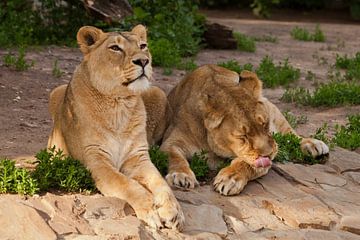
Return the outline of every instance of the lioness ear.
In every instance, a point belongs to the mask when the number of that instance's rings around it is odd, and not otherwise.
[[[146,42],[147,40],[147,32],[146,27],[140,24],[136,26],[132,29],[132,31],[131,32],[139,36],[141,40]]]
[[[246,70],[243,70],[240,74],[240,76],[239,85],[244,88],[248,90],[256,99],[260,99],[262,96],[262,81],[257,77],[256,73],[251,72]]]
[[[204,120],[204,124],[207,129],[214,129],[218,127],[222,122],[224,118],[224,115],[219,113],[209,113]]]
[[[79,45],[81,51],[85,54],[89,53],[90,49],[90,47],[98,41],[103,33],[103,31],[95,27],[89,26],[85,26],[80,28],[77,34],[77,41]]]
[[[204,95],[203,96],[203,101],[199,109],[203,112],[204,120],[204,124],[207,129],[213,129],[218,127],[222,122],[224,118],[224,114],[222,110],[219,111],[216,107],[216,101],[213,96],[210,96],[206,94]]]

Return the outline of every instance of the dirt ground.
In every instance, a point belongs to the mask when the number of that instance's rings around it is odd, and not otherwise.
[[[49,94],[52,89],[59,85],[69,82],[73,71],[80,62],[82,57],[79,50],[65,47],[51,46],[44,47],[34,47],[28,50],[26,59],[35,61],[35,65],[27,71],[19,72],[5,67],[1,60],[0,63],[0,157],[7,157],[11,158],[26,155],[33,155],[41,149],[45,148],[52,124],[47,108]],[[326,43],[305,42],[293,40],[290,35],[291,29],[295,26],[305,27],[311,30],[315,28],[318,18],[312,20],[305,17],[288,21],[274,21],[245,18],[233,13],[207,11],[208,21],[221,23],[247,35],[259,37],[270,34],[278,38],[278,43],[264,42],[257,42],[257,49],[255,53],[249,53],[232,50],[218,50],[204,49],[197,55],[195,60],[198,65],[220,62],[235,59],[241,64],[250,62],[256,67],[264,56],[271,55],[276,63],[288,58],[292,66],[301,69],[301,79],[293,86],[302,86],[313,90],[315,84],[329,81],[327,74],[330,67],[334,62],[336,54],[347,54],[352,55],[360,50],[360,25],[340,18],[338,24],[333,18],[331,22],[324,23],[320,22],[320,26],[326,36]],[[326,121],[332,127],[336,124],[345,124],[347,114],[360,112],[360,106],[333,108],[319,108],[301,107],[280,102],[280,98],[284,91],[284,88],[266,89],[263,94],[279,106],[281,110],[288,110],[297,115],[306,115],[309,121],[305,124],[299,126],[298,131],[305,136],[311,134]],[[154,83],[168,92],[186,73],[182,71],[175,70],[171,76],[164,76],[161,68],[155,68]],[[65,73],[58,79],[52,75],[53,64],[57,60],[60,69]],[[316,81],[305,80],[308,70],[316,74]],[[10,50],[0,49],[0,60]]]

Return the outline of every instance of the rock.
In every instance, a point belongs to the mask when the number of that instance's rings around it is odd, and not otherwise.
[[[240,235],[246,232],[249,232],[250,230],[246,225],[245,223],[236,218],[232,216],[227,216],[226,215],[225,220],[227,224],[230,228],[230,230],[234,232],[236,234]]]
[[[345,172],[346,171],[353,171],[360,170],[360,155],[357,153],[346,150],[342,148],[336,147],[334,151],[330,153],[330,157],[326,165],[328,165],[332,167],[341,173]]]
[[[57,239],[56,235],[43,218],[40,216],[41,212],[39,212],[33,208],[25,205],[18,201],[18,199],[14,199],[2,196],[0,200],[0,233],[1,239],[9,239],[20,240],[25,239],[32,240],[46,240]]]
[[[326,184],[332,186],[336,186],[341,187],[347,184],[347,180],[340,176],[337,176],[333,169],[328,166],[321,165],[317,165],[307,166],[299,164],[288,163],[286,164],[277,164],[273,167],[278,171],[280,171],[283,175],[296,181],[302,184],[307,186],[312,187],[316,184]],[[335,174],[327,173],[331,172]]]
[[[189,236],[185,237],[185,240],[220,240],[223,239],[219,236],[215,234],[206,232],[204,232],[193,236]]]
[[[347,231],[352,233],[360,235],[360,215],[355,215],[351,216],[345,216],[341,219],[340,226],[339,226],[341,230]]]
[[[111,219],[93,219],[89,220],[89,222],[92,227],[92,228],[97,235],[108,236],[116,235],[120,239],[139,239],[140,237],[140,228],[141,222],[136,217],[132,216],[127,216],[119,220]]]
[[[195,233],[208,232],[218,234],[222,236],[225,236],[227,232],[227,228],[225,223],[223,219],[223,211],[219,208],[213,205],[204,204],[197,206],[192,205],[184,203],[182,203],[181,206],[184,212],[185,216],[185,222],[184,233],[195,234]]]
[[[360,172],[347,172],[343,174],[348,177],[358,184],[360,184]]]

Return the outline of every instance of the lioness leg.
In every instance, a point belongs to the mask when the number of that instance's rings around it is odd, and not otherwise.
[[[151,162],[147,156],[145,160],[135,157],[127,160],[123,165],[121,169],[122,172],[129,177],[137,181],[147,189],[153,194],[154,202],[156,208],[161,220],[166,227],[181,230],[183,226],[184,222],[184,216],[179,204],[176,199],[170,188],[159,172]]]
[[[114,168],[109,159],[100,153],[95,152],[93,153],[89,153],[85,156],[86,164],[85,164],[90,171],[97,187],[101,193],[107,196],[117,197],[126,201],[132,206],[138,218],[143,220],[151,226],[158,228],[162,225],[158,214],[156,210],[153,195],[137,181],[128,177]]]
[[[290,133],[297,134],[277,107],[268,100],[265,97],[262,101],[264,104],[269,114],[270,120],[270,131],[276,133],[276,132],[285,133]],[[314,157],[330,153],[327,145],[323,141],[312,138],[302,138],[301,145],[301,149],[304,153],[312,155]]]
[[[245,186],[249,181],[257,178],[262,176],[266,174],[271,167],[261,168],[255,168],[251,166],[240,158],[236,158],[231,162],[230,166],[224,168],[219,172],[215,178],[214,183],[214,189],[223,195],[235,195],[241,192]]]
[[[167,182],[171,186],[175,186],[183,188],[194,188],[199,183],[196,179],[195,175],[191,169],[187,160],[195,150],[191,149],[191,144],[185,142],[186,136],[182,132],[177,130],[178,129],[173,129],[171,132],[169,137],[165,140],[161,146],[161,150],[168,153],[169,160],[168,173],[166,177]]]
[[[164,132],[168,126],[170,114],[170,109],[166,94],[158,87],[153,86],[141,93],[142,98],[144,103],[147,115],[146,127],[147,133],[147,137],[149,145],[152,145],[157,143],[162,139]]]

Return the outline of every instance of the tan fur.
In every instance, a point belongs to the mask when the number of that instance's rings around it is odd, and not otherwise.
[[[148,119],[149,127],[149,139],[153,141],[158,139],[165,127],[158,121],[166,113],[166,96],[160,89],[154,87],[148,88],[148,80],[152,75],[151,58],[146,46],[146,29],[139,24],[131,32],[113,33],[105,33],[95,27],[84,27],[79,30],[77,37],[80,48],[84,55],[84,59],[75,71],[73,78],[68,85],[63,85],[53,90],[50,96],[49,110],[54,121],[54,127],[48,141],[48,147],[55,146],[62,149],[68,154],[81,161],[91,172],[97,187],[104,195],[117,197],[126,201],[133,207],[138,218],[143,220],[153,227],[165,227],[182,229],[184,216],[176,199],[165,181],[149,159],[146,129],[146,113],[143,98],[148,111],[157,115],[149,115]]]
[[[271,166],[255,168],[255,160],[261,156],[274,158],[277,152],[277,145],[271,136],[271,132],[294,132],[279,110],[262,95],[262,83],[253,72],[243,71],[240,75],[224,68],[213,65],[207,65],[197,69],[180,82],[170,93],[168,97],[173,113],[170,125],[165,134],[161,149],[169,154],[169,174],[165,177],[170,185],[185,188],[193,188],[198,184],[194,174],[190,168],[188,161],[194,153],[204,149],[209,152],[209,156],[214,156],[209,160],[216,162],[216,158],[234,158],[229,166],[224,168],[219,172],[214,181],[215,190],[224,195],[232,195],[240,193],[248,181],[266,174]],[[327,147],[323,142],[313,139],[306,139],[302,142],[320,143],[308,147],[306,151],[316,155],[324,154],[328,151]],[[311,151],[319,147],[323,149],[319,151]]]

